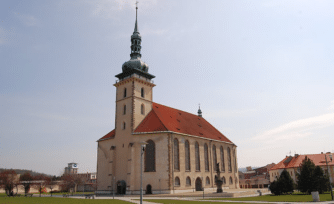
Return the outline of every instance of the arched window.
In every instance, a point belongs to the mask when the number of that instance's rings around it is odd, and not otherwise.
[[[216,146],[214,145],[213,144],[212,149],[213,161],[213,165],[214,171],[217,171],[217,159],[216,150]]]
[[[209,177],[206,177],[206,185],[210,185],[210,181]]]
[[[175,180],[175,186],[180,186],[180,181],[179,177],[176,177]]]
[[[223,184],[226,184],[226,180],[225,177],[222,177],[222,180]]]
[[[145,98],[144,97],[144,88],[141,88],[141,97]]]
[[[190,149],[189,142],[190,141],[186,140],[185,145],[185,169],[186,171],[190,171]]]
[[[179,157],[179,143],[178,139],[175,138],[174,141],[174,169],[176,170],[180,170]]]
[[[200,171],[200,158],[199,145],[197,141],[195,144],[195,159],[196,167],[196,171]]]
[[[145,172],[155,172],[155,144],[152,140],[148,140],[146,145],[145,154]]]
[[[126,105],[124,105],[123,108],[123,115],[127,114],[126,113]]]
[[[224,157],[224,150],[222,146],[220,148],[220,152],[221,166],[221,171],[225,172],[225,168]]]
[[[233,180],[232,177],[230,177],[229,182],[230,185],[233,184]]]
[[[186,178],[186,184],[187,186],[191,186],[191,180],[189,176]]]
[[[232,172],[231,156],[231,151],[229,147],[228,147],[227,151],[228,155],[228,171],[231,172]]]
[[[206,143],[204,146],[204,152],[205,166],[205,171],[209,171],[209,165],[208,150],[208,146]]]
[[[127,129],[126,128],[126,124],[127,123],[123,122],[123,130]]]
[[[141,106],[141,114],[144,115],[145,113],[145,108],[143,103]]]
[[[127,88],[124,88],[124,98],[127,97]]]

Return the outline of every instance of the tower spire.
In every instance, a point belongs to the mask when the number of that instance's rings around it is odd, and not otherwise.
[[[137,15],[138,5],[138,1],[136,1],[136,19],[135,24],[134,33],[138,32],[137,21]]]
[[[201,117],[202,117],[202,112],[200,108],[200,104],[199,103],[198,116]]]

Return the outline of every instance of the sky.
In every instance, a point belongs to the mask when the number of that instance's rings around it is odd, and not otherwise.
[[[149,73],[155,75],[153,94],[154,102],[196,114],[200,103],[204,118],[237,145],[238,167],[263,166],[272,162],[277,163],[290,154],[315,154],[334,151],[334,68],[334,1],[318,0],[199,1],[189,0],[141,0],[138,4],[138,28],[142,38],[142,58],[149,66]],[[0,168],[21,168],[60,176],[69,162],[77,162],[80,173],[96,171],[97,140],[114,129],[116,88],[113,86],[124,62],[130,59],[130,38],[135,24],[135,0],[57,0],[53,1],[35,0],[27,1],[1,0],[0,8]]]

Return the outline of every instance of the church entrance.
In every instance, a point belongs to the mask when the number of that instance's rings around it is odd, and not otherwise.
[[[126,192],[126,182],[123,180],[119,181],[117,183],[117,194],[125,194]]]
[[[202,191],[202,181],[198,176],[195,182],[196,191]]]
[[[152,187],[149,183],[146,187],[146,194],[152,194]]]

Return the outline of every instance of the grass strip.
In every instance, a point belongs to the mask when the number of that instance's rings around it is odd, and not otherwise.
[[[144,201],[156,203],[169,204],[212,204],[217,204],[217,202],[212,201],[212,202],[205,200],[207,201],[197,201],[181,200],[164,199],[144,199]],[[246,203],[230,202],[221,202],[224,204],[244,204]],[[251,204],[255,204],[257,203],[253,203]],[[266,203],[262,203],[260,204],[264,204]]]

